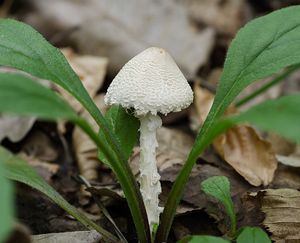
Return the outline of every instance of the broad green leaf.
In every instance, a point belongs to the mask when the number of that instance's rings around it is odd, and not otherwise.
[[[60,85],[80,100],[85,100],[85,103],[93,103],[90,99],[79,78],[72,69],[63,55],[60,50],[54,47],[44,39],[42,35],[41,35],[30,26],[20,22],[10,19],[2,19],[0,22],[0,65],[9,66],[17,68],[40,78],[50,80]]]
[[[225,62],[223,71],[212,107],[204,124],[198,135],[196,142],[193,148],[193,153],[197,155],[211,142],[209,133],[213,132],[212,129],[213,125],[224,112],[230,104],[242,90],[255,81],[271,75],[286,67],[300,63],[300,6],[294,6],[279,10],[265,16],[256,19],[250,22],[237,33],[229,48]]]
[[[266,233],[261,229],[257,227],[245,227],[241,232],[237,238],[237,243],[271,243],[271,241]]]
[[[279,10],[267,15],[256,19],[252,21],[239,31],[229,48],[224,66],[224,70],[221,77],[217,91],[213,107],[211,113],[216,108],[215,114],[221,115],[238,94],[246,87],[250,84],[255,81],[271,75],[285,67],[295,64],[300,63],[300,5]]]
[[[177,242],[180,243],[230,243],[230,241],[223,239],[219,237],[210,236],[202,235],[197,235],[193,236],[189,236]]]
[[[3,164],[3,161],[0,156],[0,216],[0,226],[1,224],[0,231],[0,242],[4,242],[5,239],[8,235],[11,229],[13,223],[14,211],[13,193],[13,189],[11,183],[5,176],[5,169],[6,169]]]
[[[230,183],[227,177],[223,176],[212,176],[205,180],[201,183],[201,188],[206,194],[211,196],[215,198],[223,204],[228,215],[231,221],[231,226],[232,230],[231,231],[232,235],[235,235],[236,229],[236,217],[230,191]]]
[[[190,173],[200,153],[211,143],[213,136],[214,123],[219,119],[231,103],[242,90],[255,81],[273,74],[288,66],[300,63],[300,6],[292,6],[274,12],[265,16],[256,19],[252,21],[239,31],[231,44],[227,54],[222,75],[219,82],[214,102],[206,120],[197,136],[196,141],[189,155],[187,160],[173,185],[167,201],[161,219],[161,223],[157,231],[155,243],[166,241],[174,218],[177,206],[179,202]]]
[[[122,158],[122,152],[118,150],[118,146],[112,133],[108,129],[104,118],[99,110],[87,92],[79,78],[70,66],[66,59],[59,49],[56,48],[46,41],[41,34],[28,25],[21,22],[10,19],[2,19],[0,22],[0,65],[13,67],[31,74],[42,79],[46,79],[54,82],[61,86],[72,94],[89,112],[98,124],[103,128],[107,140],[114,149],[118,151],[118,155]]]
[[[71,109],[69,105],[60,98],[56,93],[36,82],[25,76],[17,74],[5,73],[0,73],[0,112],[13,113],[24,115],[28,115],[46,119],[56,119],[61,118],[73,120],[77,117],[76,113]]]
[[[43,79],[47,79],[56,83],[68,91],[82,104],[95,120],[102,129],[105,135],[105,139],[113,150],[118,159],[110,162],[110,164],[117,176],[128,202],[140,241],[145,242],[150,239],[150,231],[148,225],[146,213],[139,190],[138,186],[122,151],[117,139],[109,129],[106,121],[101,113],[83,86],[79,78],[72,69],[61,52],[50,44],[36,31],[30,26],[18,21],[8,19],[0,20],[0,65],[14,67],[21,70]]]
[[[98,231],[104,237],[111,243],[111,239],[118,240],[113,235],[99,226],[89,219],[86,216],[71,205],[54,189],[41,177],[24,161],[15,156],[5,149],[0,146],[0,160],[4,162],[6,167],[5,175],[8,179],[23,183],[41,192],[51,199],[51,200],[62,208],[71,215],[88,228],[92,228]]]
[[[105,117],[108,123],[109,128],[113,131],[117,138],[120,144],[125,155],[127,161],[132,153],[132,150],[137,141],[138,135],[139,124],[139,120],[135,117],[127,112],[125,109],[118,105],[114,105],[106,112]],[[107,159],[103,153],[99,149],[99,156],[100,160],[108,164],[109,164]],[[104,140],[105,136],[101,128],[99,134],[100,138]]]
[[[264,130],[269,131],[275,132],[293,141],[300,143],[300,93],[286,96],[280,98],[266,101],[260,104],[255,106],[244,112],[236,116],[229,118],[224,122],[230,122],[233,124],[244,122],[248,122]]]
[[[122,158],[122,151],[118,149],[116,142],[112,133],[108,130],[106,122],[101,113],[90,97],[76,73],[73,70],[60,50],[56,48],[46,41],[41,34],[28,25],[21,22],[10,19],[2,19],[0,22],[0,65],[13,67],[31,74],[34,76],[52,81],[61,86],[72,94],[89,112],[96,121],[103,129],[107,139],[111,146],[118,151],[119,158]]]

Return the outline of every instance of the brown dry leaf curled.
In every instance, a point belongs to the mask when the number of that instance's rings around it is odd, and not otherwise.
[[[277,243],[292,242],[300,242],[300,192],[297,190],[283,188],[285,189],[270,189],[264,190],[264,195],[262,199],[262,205],[261,209],[265,214],[265,219],[263,222],[263,224],[272,234],[271,238]]]
[[[243,125],[238,125],[233,127],[213,141],[213,145],[218,154],[251,184],[255,186],[268,185],[273,179],[275,171],[277,167],[277,162],[270,143],[260,137],[252,127]],[[214,95],[208,91],[201,88],[198,83],[194,85],[195,100],[195,107],[196,113],[202,123],[206,117],[214,99]],[[226,114],[232,114],[236,112],[235,107],[230,107]]]

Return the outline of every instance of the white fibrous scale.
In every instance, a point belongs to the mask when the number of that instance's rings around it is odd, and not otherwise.
[[[115,104],[120,104],[126,108],[134,108],[137,115],[144,115],[150,112],[150,113],[155,115],[159,112],[163,114],[166,114],[173,111],[179,111],[189,106],[193,99],[193,93],[189,85],[177,65],[169,54],[161,48],[152,47],[147,49],[133,58],[128,63],[127,62],[114,79],[108,89],[105,98],[105,103],[110,105]]]

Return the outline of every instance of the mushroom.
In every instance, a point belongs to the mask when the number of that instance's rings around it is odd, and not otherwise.
[[[156,131],[162,125],[162,121],[158,113],[166,114],[173,111],[179,111],[189,106],[193,100],[193,92],[187,81],[178,67],[170,55],[162,48],[152,47],[145,50],[127,62],[114,79],[110,85],[105,96],[105,103],[108,105],[118,104],[125,108],[134,108],[136,117],[140,119],[140,146],[141,150],[140,155],[140,174],[139,178],[141,194],[142,194],[149,222],[151,228],[159,223],[159,216],[163,208],[159,207],[159,199],[158,197],[161,192],[160,177],[158,173],[156,162],[156,149],[158,145],[156,137]]]

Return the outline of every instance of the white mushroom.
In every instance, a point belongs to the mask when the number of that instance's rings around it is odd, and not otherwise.
[[[141,124],[140,129],[140,145],[141,149],[140,160],[140,189],[142,194],[151,228],[155,225],[159,223],[159,218],[162,208],[158,206],[159,202],[158,196],[161,192],[160,177],[157,171],[156,160],[156,149],[158,145],[156,138],[156,131],[162,124],[161,118],[156,114],[159,112],[166,115],[168,113],[174,111],[179,111],[189,106],[193,99],[193,93],[187,81],[170,55],[165,50],[155,47],[150,47],[133,58],[127,63],[124,66],[113,80],[108,89],[105,98],[105,103],[109,105],[118,104],[126,108],[134,108],[136,117],[140,119]]]

